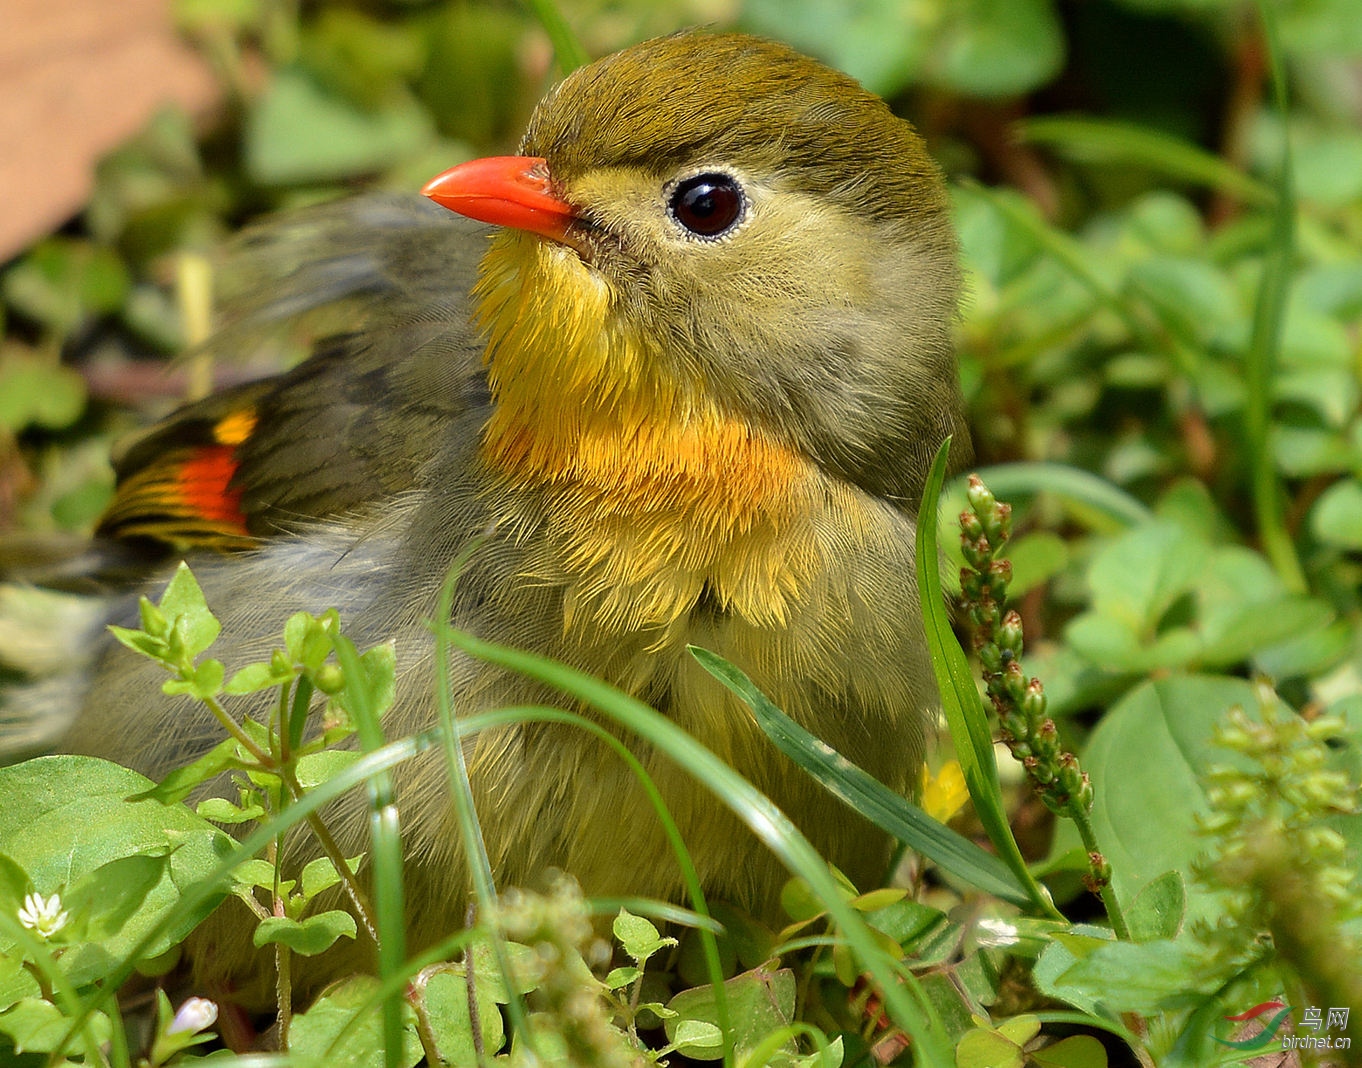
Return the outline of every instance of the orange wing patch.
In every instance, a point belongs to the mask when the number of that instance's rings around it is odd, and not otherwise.
[[[241,490],[232,484],[237,470],[236,447],[249,438],[257,422],[253,409],[231,413],[208,428],[213,443],[168,446],[149,463],[124,475],[117,486],[115,497],[100,520],[98,534],[122,538],[146,537],[168,544],[179,550],[196,547],[230,550],[248,548],[255,544],[241,505]]]

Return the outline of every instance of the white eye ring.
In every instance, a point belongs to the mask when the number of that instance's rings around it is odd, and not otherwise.
[[[706,171],[679,181],[672,187],[668,200],[668,212],[677,223],[691,235],[706,240],[716,240],[726,235],[742,222],[747,213],[748,199],[738,179],[730,174],[718,171]]]

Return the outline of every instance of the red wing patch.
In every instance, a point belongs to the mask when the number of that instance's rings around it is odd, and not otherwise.
[[[121,538],[147,537],[179,548],[204,547],[227,550],[251,547],[255,543],[241,505],[241,490],[232,484],[238,465],[235,456],[236,446],[248,438],[256,420],[253,411],[233,412],[210,427],[212,443],[170,445],[144,466],[123,475],[117,487],[115,497],[101,519],[98,533]]]

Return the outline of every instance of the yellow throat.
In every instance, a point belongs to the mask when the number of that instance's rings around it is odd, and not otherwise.
[[[541,487],[553,495],[551,542],[559,546],[562,566],[576,579],[578,595],[597,602],[597,623],[611,627],[666,626],[693,605],[705,586],[721,605],[761,624],[780,624],[812,561],[807,533],[820,481],[811,461],[734,415],[723,412],[701,383],[682,382],[678,357],[659,349],[656,339],[627,330],[612,313],[610,287],[569,249],[509,230],[498,236],[485,258],[476,292],[482,324],[488,333],[487,362],[495,407],[482,435],[481,456],[504,480],[518,487]]]

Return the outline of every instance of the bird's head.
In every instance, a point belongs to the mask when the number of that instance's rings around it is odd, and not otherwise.
[[[486,258],[478,291],[489,338],[489,375],[502,413],[562,427],[593,420],[735,420],[876,495],[915,504],[932,453],[947,434],[955,434],[957,458],[967,451],[950,337],[960,276],[943,179],[913,129],[853,80],[780,44],[744,35],[687,32],[645,42],[575,71],[538,104],[517,156],[473,161],[438,176],[423,192],[460,214],[505,226]]]

